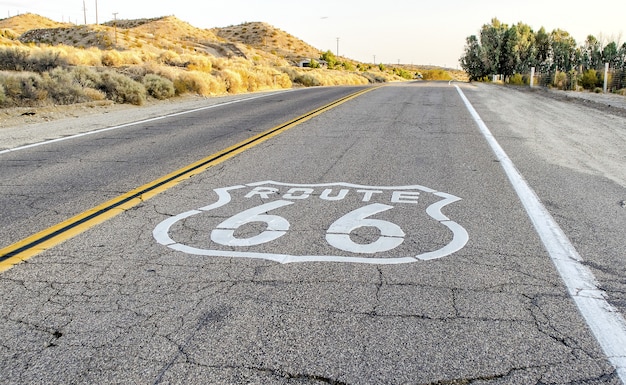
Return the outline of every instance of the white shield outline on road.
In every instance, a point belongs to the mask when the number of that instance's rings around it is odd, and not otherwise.
[[[441,212],[444,207],[462,199],[453,195],[437,191],[420,185],[383,187],[379,186],[371,186],[343,183],[313,184],[299,184],[264,181],[242,185],[213,189],[219,198],[215,203],[198,209],[185,212],[167,219],[158,224],[153,231],[153,236],[157,242],[174,250],[189,254],[203,256],[263,259],[281,263],[306,262],[341,262],[375,264],[400,264],[431,260],[450,255],[462,249],[470,239],[466,230],[459,224],[451,220]],[[427,207],[426,214],[450,230],[453,236],[451,241],[446,245],[436,250],[423,253],[413,256],[382,258],[373,258],[327,255],[296,255],[202,249],[185,245],[174,241],[169,234],[170,228],[176,223],[189,217],[219,208],[231,202],[232,197],[229,191],[265,185],[272,185],[302,188],[339,187],[385,190],[417,190],[435,195],[443,199],[434,203]]]

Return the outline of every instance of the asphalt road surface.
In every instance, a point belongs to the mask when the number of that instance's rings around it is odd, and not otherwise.
[[[0,152],[0,271],[0,384],[80,384],[87,383],[160,384],[620,384],[626,382],[626,223],[625,118],[529,92],[480,85],[418,82],[375,87],[318,88],[266,94],[42,145]]]

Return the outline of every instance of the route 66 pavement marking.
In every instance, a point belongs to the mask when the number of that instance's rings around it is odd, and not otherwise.
[[[217,202],[195,210],[187,211],[167,219],[157,225],[153,232],[154,237],[158,242],[175,250],[190,254],[215,257],[258,258],[284,263],[299,262],[345,262],[379,264],[396,264],[437,259],[451,254],[463,248],[469,239],[467,231],[460,225],[443,214],[442,208],[461,199],[457,197],[422,186],[368,186],[345,183],[321,184],[294,184],[267,181],[214,189],[218,197]],[[312,205],[305,216],[309,218],[322,211],[322,206],[339,204],[342,208],[329,211],[346,213],[337,218],[328,218],[313,229],[318,229],[317,242],[314,235],[304,250],[310,253],[313,244],[323,243],[323,237],[334,254],[303,255],[282,251],[295,242],[276,242],[294,233],[293,237],[301,238],[303,233],[293,229],[289,219],[279,215],[282,209],[293,205],[299,207],[291,209],[291,217],[298,218],[306,211],[301,207],[305,204]],[[184,241],[174,241],[177,235],[174,229],[178,223],[204,214],[209,213],[206,217],[214,222],[197,226],[210,230],[211,244],[203,247],[191,245]],[[427,248],[415,254],[414,248],[421,236],[419,231],[427,226],[444,227],[449,233],[444,243],[426,242]],[[379,217],[388,211],[401,211],[396,217],[403,222],[403,226]],[[413,238],[412,249],[407,248],[392,256],[394,250],[400,248],[406,238]],[[419,204],[425,195],[441,198],[421,208]],[[378,231],[374,235],[357,234],[362,228],[373,228]],[[234,212],[227,207],[234,201],[245,204],[243,211],[238,205]],[[260,228],[254,229],[249,226],[255,223],[265,224]],[[213,214],[222,208],[226,208],[226,213]],[[272,244],[271,250],[258,247]],[[419,217],[419,211],[424,211],[426,216]],[[225,216],[231,215],[226,220],[220,221]]]

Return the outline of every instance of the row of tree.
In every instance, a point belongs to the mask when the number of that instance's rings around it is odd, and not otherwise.
[[[472,35],[466,38],[466,44],[464,54],[460,59],[461,66],[469,75],[471,80],[477,80],[491,75],[500,74],[506,76],[529,73],[532,66],[539,72],[569,71],[583,67],[583,70],[602,70],[605,63],[609,63],[611,68],[619,70],[626,70],[626,43],[620,45],[614,41],[605,44],[590,34],[583,45],[579,46],[575,40],[568,32],[557,29],[548,34],[543,27],[535,33],[529,25],[521,23],[509,26],[494,18],[491,23],[483,25],[478,36]]]

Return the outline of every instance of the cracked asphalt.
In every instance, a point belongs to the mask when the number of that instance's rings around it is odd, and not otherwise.
[[[191,178],[97,226],[0,273],[0,384],[77,384],[92,383],[161,384],[621,384],[620,378],[578,311],[510,183],[454,88],[446,83],[396,84],[378,88],[332,109]],[[2,224],[0,236],[5,246],[151,180],[357,89],[343,87],[296,91],[141,125],[0,156]],[[596,276],[615,310],[626,314],[624,267],[626,211],[619,205],[626,197],[620,168],[609,167],[611,160],[588,163],[547,138],[566,136],[576,120],[588,119],[619,133],[626,130],[626,120],[574,104],[502,88],[462,85],[464,92]],[[467,243],[451,254],[400,264],[343,262],[340,258],[396,258],[439,250],[453,241],[452,229],[431,212],[441,198],[439,192],[462,198],[440,208],[441,213],[468,232]],[[328,240],[328,228],[363,207],[368,208],[369,232],[357,227],[347,229],[341,251]],[[365,254],[357,246],[385,238],[391,222],[403,230],[401,246]],[[339,257],[334,260],[275,262],[272,255]],[[167,220],[176,221],[167,228],[168,243],[154,230]],[[258,224],[228,221],[241,212]],[[264,211],[258,206],[283,201],[284,207]],[[584,148],[600,159],[603,147]],[[245,246],[226,243],[236,239],[250,240]],[[606,145],[621,146],[612,136]],[[370,213],[381,205],[392,209]]]

